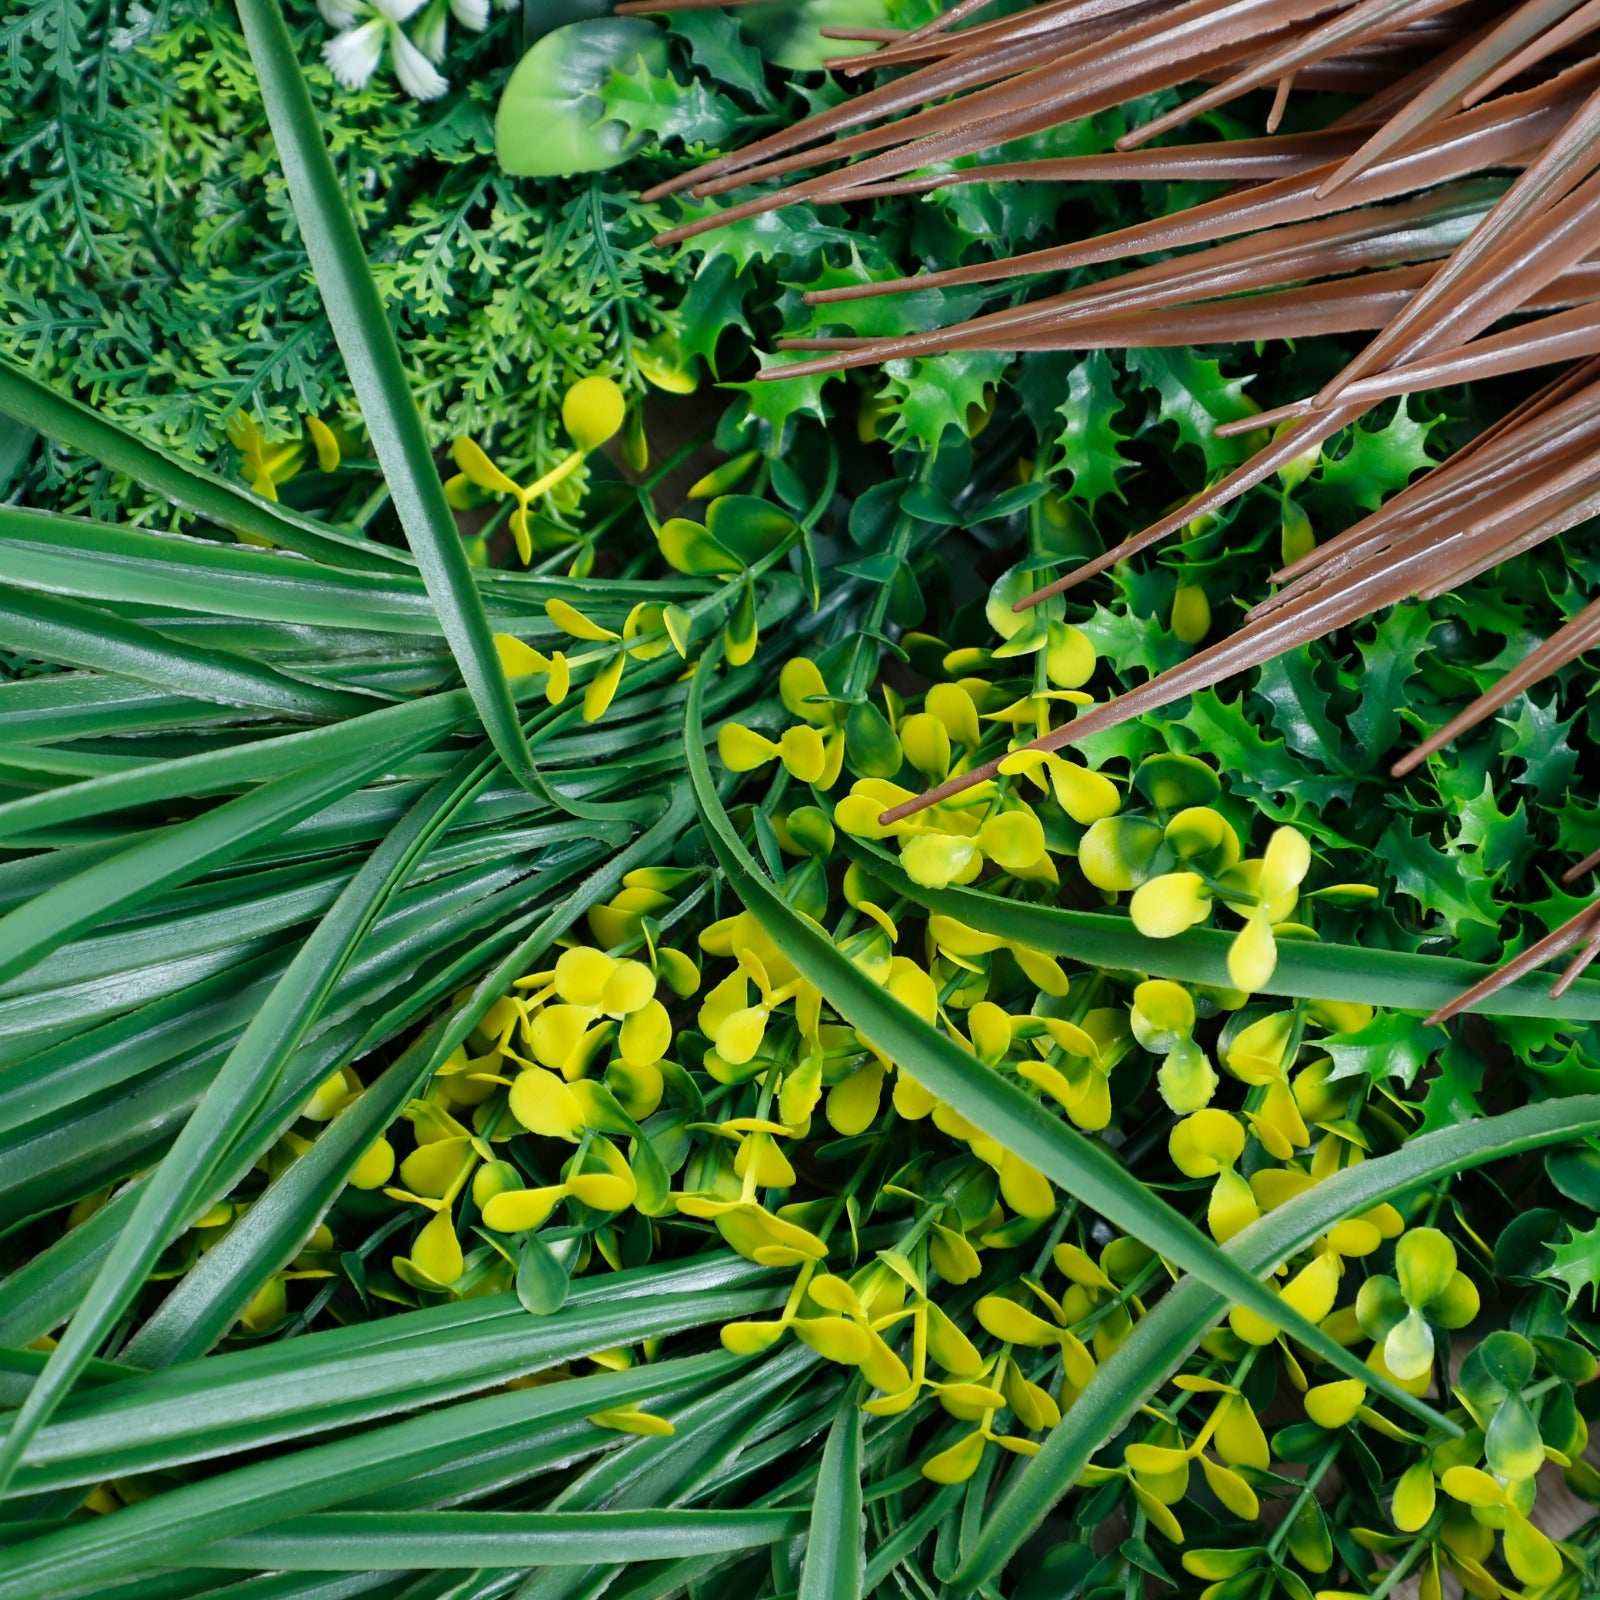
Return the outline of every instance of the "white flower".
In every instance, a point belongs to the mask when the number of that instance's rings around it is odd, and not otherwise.
[[[447,40],[447,14],[443,6],[433,5],[426,10],[414,29],[412,36],[414,42],[424,55],[436,65],[442,61],[445,53]]]
[[[381,58],[385,35],[390,26],[380,17],[375,17],[359,26],[341,33],[324,45],[322,57],[335,78],[345,89],[361,88],[371,77]]]
[[[489,18],[489,0],[450,0],[449,9],[456,19],[462,26],[472,31],[482,31],[487,25]]]
[[[390,30],[394,54],[396,75],[403,89],[416,99],[425,101],[438,98],[448,87],[448,81],[397,26],[392,26]]]
[[[426,0],[372,0],[375,9],[390,22],[398,24],[409,20]]]
[[[357,0],[317,0],[318,9],[324,20],[331,27],[342,30],[350,28],[356,21],[357,17],[369,9]]]

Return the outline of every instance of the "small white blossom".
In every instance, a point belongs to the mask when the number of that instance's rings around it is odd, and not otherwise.
[[[385,36],[390,26],[380,17],[375,17],[359,26],[341,33],[324,45],[323,52],[324,62],[343,88],[354,89],[364,86],[372,76],[381,58]]]
[[[382,17],[395,24],[400,24],[410,19],[424,4],[426,0],[370,0],[374,8]]]
[[[357,0],[317,0],[319,11],[326,23],[333,28],[343,30],[351,28],[357,18],[368,11],[368,7]]]
[[[412,40],[427,59],[436,65],[443,61],[447,43],[448,21],[447,13],[442,5],[432,5],[425,11],[413,30]]]
[[[402,87],[416,99],[425,101],[438,98],[448,87],[448,81],[396,25],[390,28],[396,75]]]
[[[487,25],[489,18],[489,0],[449,0],[449,9],[460,25],[472,31],[482,31]]]

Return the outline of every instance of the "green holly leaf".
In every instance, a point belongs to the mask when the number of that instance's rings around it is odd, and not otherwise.
[[[605,117],[626,127],[631,141],[657,140],[717,146],[723,143],[739,122],[739,113],[733,102],[711,90],[702,78],[696,77],[687,85],[681,83],[669,72],[655,73],[642,54],[623,66],[613,67],[599,94]]]
[[[1421,1104],[1422,1120],[1417,1132],[1422,1134],[1457,1125],[1484,1115],[1484,1109],[1476,1096],[1484,1076],[1484,1063],[1480,1053],[1464,1048],[1452,1038],[1438,1057],[1437,1069],[1429,1082]]]
[[[1402,399],[1389,423],[1374,429],[1357,425],[1347,431],[1344,452],[1337,456],[1324,452],[1314,479],[1315,487],[1345,504],[1368,511],[1376,510],[1390,493],[1404,486],[1412,476],[1433,464],[1425,444],[1438,419],[1419,421],[1410,414],[1407,399]]]
[[[1460,859],[1446,855],[1426,839],[1415,835],[1406,821],[1394,817],[1384,833],[1375,852],[1388,867],[1397,890],[1417,902],[1426,916],[1442,918],[1451,935],[1459,939],[1463,928],[1479,926],[1493,930],[1498,927],[1499,915],[1487,880],[1469,875]]]
[[[1098,655],[1112,663],[1124,681],[1129,681],[1128,667],[1139,667],[1146,676],[1154,676],[1183,660],[1191,653],[1190,648],[1177,638],[1159,616],[1141,614],[1129,606],[1100,606],[1079,626],[1095,647]]]
[[[1159,396],[1158,421],[1175,426],[1180,442],[1202,451],[1208,472],[1216,474],[1240,462],[1253,449],[1248,436],[1217,437],[1215,426],[1252,415],[1260,408],[1244,394],[1249,377],[1229,379],[1223,375],[1220,363],[1202,358],[1188,348],[1164,349],[1129,349],[1126,357],[1128,368]]]
[[[729,257],[741,273],[753,262],[772,263],[809,263],[827,244],[851,242],[850,233],[823,224],[810,206],[796,205],[722,224],[686,242],[685,249],[711,257]],[[701,202],[683,203],[679,220],[686,222],[726,209],[716,199]]]
[[[1176,721],[1193,736],[1195,752],[1208,756],[1219,765],[1226,788],[1248,795],[1294,796],[1316,809],[1335,796],[1341,786],[1337,780],[1311,773],[1283,740],[1268,740],[1244,712],[1243,697],[1232,702],[1224,701],[1211,689],[1192,696],[1187,713]]]
[[[1329,771],[1349,776],[1356,772],[1345,751],[1343,735],[1329,712],[1330,691],[1317,681],[1318,660],[1306,646],[1279,656],[1262,667],[1254,690],[1271,706],[1273,721],[1292,751]]]
[[[1557,828],[1557,850],[1580,860],[1600,848],[1600,806],[1593,806],[1569,793],[1560,804],[1551,808],[1556,818]]]
[[[828,414],[821,394],[828,383],[841,379],[843,375],[837,372],[774,380],[755,379],[725,384],[726,388],[746,394],[750,413],[768,424],[779,435],[789,419],[796,416],[810,416],[824,421]],[[805,359],[805,352],[778,351],[766,357],[763,365],[770,369]]]
[[[889,419],[886,437],[895,445],[915,444],[924,450],[935,451],[948,427],[964,434],[984,409],[992,387],[998,383],[1010,358],[1002,352],[957,351],[925,359],[886,363],[888,380],[880,394]]]
[[[1434,625],[1423,606],[1408,604],[1395,607],[1379,621],[1371,637],[1357,644],[1363,664],[1359,679],[1361,699],[1349,718],[1351,735],[1370,763],[1391,747],[1400,735],[1400,709],[1408,703],[1407,687],[1414,676]]]
[[[726,12],[717,10],[685,10],[667,14],[669,30],[687,41],[691,59],[706,71],[713,82],[749,95],[764,105],[771,105],[773,98],[767,84],[762,58],[758,50],[744,38],[735,19]]]
[[[1553,693],[1543,706],[1526,694],[1517,702],[1515,712],[1498,720],[1512,733],[1505,754],[1521,760],[1522,768],[1515,780],[1532,790],[1536,798],[1542,801],[1553,800],[1565,791],[1577,761],[1577,753],[1568,742],[1568,734],[1577,718],[1577,712],[1563,721],[1556,716],[1557,695]]]
[[[1586,1232],[1580,1232],[1569,1224],[1567,1242],[1553,1247],[1552,1263],[1540,1275],[1565,1285],[1567,1292],[1567,1305],[1571,1305],[1584,1289],[1592,1291],[1600,1284],[1600,1222]]]
[[[1509,813],[1500,809],[1493,780],[1485,774],[1481,791],[1457,809],[1455,832],[1447,847],[1452,854],[1472,853],[1482,876],[1506,876],[1514,879],[1519,876],[1533,850],[1530,825],[1523,802],[1520,798]]]
[[[1441,1028],[1427,1026],[1420,1018],[1405,1013],[1381,1012],[1364,1029],[1331,1037],[1321,1044],[1335,1064],[1329,1079],[1364,1078],[1369,1084],[1394,1079],[1402,1088],[1409,1089],[1424,1066],[1446,1041],[1447,1036]]]
[[[720,337],[730,329],[739,328],[749,335],[751,331],[744,308],[750,286],[741,277],[733,260],[724,254],[705,259],[691,283],[679,308],[680,323],[679,342],[685,356],[703,358],[714,375],[717,371],[716,355]]]
[[[1064,425],[1056,438],[1062,464],[1072,477],[1065,494],[1084,503],[1092,512],[1098,501],[1109,495],[1121,500],[1118,478],[1135,464],[1118,448],[1130,437],[1113,426],[1123,403],[1114,391],[1115,370],[1106,351],[1094,351],[1072,369],[1067,379],[1067,395],[1056,411]]]

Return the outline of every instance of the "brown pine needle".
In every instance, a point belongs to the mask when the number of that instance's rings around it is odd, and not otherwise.
[[[1430,1015],[1426,1020],[1429,1025],[1439,1025],[1466,1010],[1473,1009],[1502,989],[1594,934],[1600,927],[1600,900],[1542,938]]]

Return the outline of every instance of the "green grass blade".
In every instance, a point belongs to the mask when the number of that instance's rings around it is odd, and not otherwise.
[[[1227,1309],[1226,1299],[1192,1276],[1183,1280],[1137,1323],[1128,1339],[1106,1360],[1037,1454],[1006,1487],[969,1557],[953,1577],[951,1591],[964,1594],[989,1585],[1051,1507],[1070,1489],[1086,1464],[1182,1362]],[[1335,1223],[1442,1177],[1526,1151],[1579,1140],[1600,1130],[1600,1094],[1558,1099],[1425,1135],[1396,1151],[1335,1173],[1248,1227],[1229,1242],[1225,1252],[1246,1272],[1264,1272],[1308,1245]]]
[[[1408,1412],[1452,1435],[1460,1431],[1425,1403],[1390,1381],[1378,1379],[1361,1359],[1289,1307],[1274,1291],[1241,1267],[1193,1223],[1128,1173],[1107,1147],[1081,1134],[901,1004],[842,955],[818,926],[800,917],[771,887],[733,829],[710,778],[699,701],[704,669],[692,679],[685,716],[688,770],[711,846],[738,899],[758,920],[799,971],[861,1035],[936,1096],[1079,1201],[1181,1268],[1282,1327],[1309,1350],[1350,1376],[1359,1377]]]
[[[513,979],[535,964],[589,907],[614,892],[625,873],[666,853],[687,819],[692,803],[682,788],[661,820],[567,895],[476,984],[473,995],[438,1028],[413,1045],[326,1130],[309,1153],[289,1167],[219,1244],[205,1254],[125,1349],[126,1359],[145,1367],[161,1367],[198,1356],[227,1329],[263,1280],[292,1256],[343,1187],[349,1170],[442,1060],[463,1042]]]
[[[783,1289],[766,1270],[722,1256],[597,1281],[601,1289],[574,1290],[561,1311],[533,1319],[509,1293],[473,1301],[469,1312],[448,1305],[277,1342],[265,1353],[253,1347],[149,1374],[132,1383],[80,1395],[38,1437],[17,1487],[31,1491],[94,1484],[110,1472],[118,1475],[219,1458],[295,1441],[316,1450],[315,1435],[380,1420],[446,1402],[639,1338],[656,1337],[719,1323],[782,1303]],[[305,1510],[338,1503],[347,1496],[331,1493]]]
[[[93,607],[49,595],[10,590],[0,600],[0,645],[23,655],[72,666],[89,668],[230,706],[256,707],[299,718],[327,719],[354,716],[375,706],[372,696],[307,681],[243,656],[176,640]]]
[[[0,359],[0,411],[63,445],[79,450],[113,471],[120,472],[213,523],[237,533],[247,533],[325,561],[377,571],[405,570],[410,564],[403,555],[295,511],[264,500],[239,485],[150,444],[86,406],[50,388],[10,362]]]
[[[493,744],[515,779],[532,790],[540,784],[493,641],[491,630],[402,365],[397,345],[307,91],[294,44],[276,0],[238,0],[238,9],[294,209],[319,290],[398,515],[466,685]]]
[[[340,723],[237,743],[224,748],[156,761],[135,770],[95,777],[45,793],[0,804],[0,840],[80,820],[175,799],[212,794],[290,775],[359,749],[365,742],[416,741],[418,750],[466,726],[471,718],[470,700],[461,689],[394,706],[380,707]]]
[[[738,1367],[740,1361],[719,1351],[493,1395],[181,1485],[106,1516],[8,1547],[0,1579],[0,1600],[36,1600],[106,1584],[188,1556],[220,1538],[234,1536],[391,1486],[451,1459],[469,1461],[498,1444],[611,1406],[641,1404]],[[601,1350],[629,1318],[642,1335],[685,1325],[699,1296],[692,1293],[665,1302],[626,1301],[594,1317],[594,1341],[567,1340]],[[735,1315],[755,1297],[746,1293],[706,1297],[706,1316]],[[678,1311],[677,1322],[654,1314],[668,1304]],[[569,1326],[577,1318],[557,1313]],[[519,1311],[523,1324],[535,1322]]]
[[[849,1390],[835,1416],[822,1456],[819,1479],[808,1528],[805,1557],[797,1600],[860,1600],[865,1579],[862,1508],[862,1428],[858,1397]]]
[[[257,1011],[143,1191],[133,1213],[0,1446],[0,1495],[16,1470],[29,1443],[121,1315],[166,1246],[200,1202],[210,1178],[302,1039],[390,895],[400,886],[427,845],[469,792],[470,761],[462,777],[448,776],[427,793],[350,880]]]
[[[75,598],[188,610],[203,618],[232,617],[313,627],[437,637],[441,625],[420,578],[401,569],[379,573],[311,563],[294,555],[23,508],[0,506],[0,582]],[[495,575],[479,571],[474,577],[491,586],[487,601],[500,628],[525,636],[556,637],[542,602],[553,594],[573,598],[599,619],[619,625],[634,600],[653,597],[647,585],[596,580],[542,580],[514,589],[492,583]],[[678,598],[683,588],[667,585],[667,598]]]
[[[915,883],[885,851],[843,835],[839,844],[852,859],[891,890],[928,910],[956,918],[976,930],[1099,967],[1119,968],[1184,982],[1229,987],[1226,954],[1233,936],[1220,930],[1194,929],[1169,939],[1151,939],[1139,934],[1128,917],[1027,903],[968,888],[930,889]],[[1277,966],[1260,993],[1310,999],[1357,1001],[1409,1011],[1431,1012],[1491,972],[1487,966],[1452,958],[1285,938],[1279,941]],[[1548,979],[1535,974],[1519,979],[1471,1009],[1495,1015],[1586,1021],[1600,1020],[1600,981],[1579,979],[1564,995],[1552,997]]]
[[[200,1558],[209,1565],[287,1570],[358,1571],[437,1568],[585,1566],[712,1555],[763,1547],[802,1531],[806,1518],[800,1510],[733,1511],[653,1509],[564,1513],[468,1512],[336,1512],[300,1519],[261,1533],[223,1540],[206,1548]]]
[[[431,728],[426,736],[374,746],[265,785],[237,799],[219,805],[197,818],[155,831],[133,845],[63,881],[0,918],[0,981],[15,976],[81,931],[161,887],[187,881],[240,855],[262,836],[275,836],[342,796],[352,792],[433,738]]]

